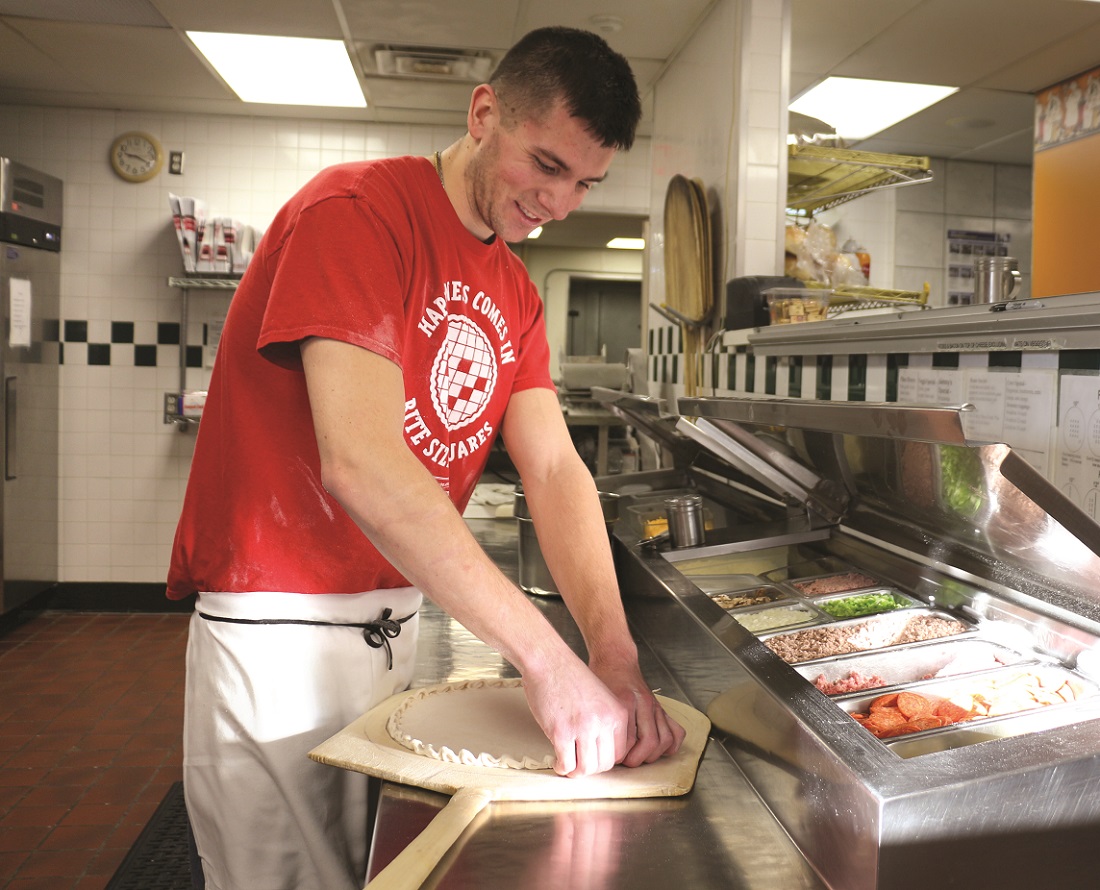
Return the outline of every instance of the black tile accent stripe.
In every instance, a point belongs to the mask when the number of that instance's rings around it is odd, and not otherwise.
[[[178,365],[178,353],[159,352],[158,346],[178,346],[180,339],[180,324],[170,322],[157,324],[157,344],[135,343],[135,322],[114,320],[110,324],[110,342],[89,342],[89,321],[76,319],[44,319],[43,324],[43,340],[47,344],[56,342],[57,364],[65,364],[67,345],[69,363],[83,353],[86,357],[86,365],[109,366],[113,364],[129,364],[130,350],[112,350],[112,344],[133,345],[133,367],[158,367],[158,358],[165,364]],[[188,344],[186,348],[186,367],[191,368],[202,368],[204,363],[204,346]],[[207,330],[204,325],[202,339],[204,345],[208,338]]]
[[[887,356],[886,381],[886,393],[885,400],[890,403],[898,401],[898,382],[900,369],[908,367],[909,359],[908,354],[891,354]]]
[[[1060,351],[1058,364],[1059,370],[1084,370],[1095,371],[1100,370],[1100,350]]]
[[[111,344],[91,343],[87,347],[87,363],[90,365],[111,365]]]
[[[64,320],[64,340],[69,343],[80,342],[87,342],[88,336],[88,325],[87,321],[72,320]]]
[[[817,356],[817,380],[815,396],[818,400],[830,400],[832,395],[832,376],[833,356],[828,355]]]
[[[1018,369],[1022,367],[1022,353],[1017,351],[999,351],[990,353],[988,357],[988,367],[995,367],[1014,368]]]
[[[800,397],[802,392],[803,356],[791,356],[788,374],[788,395],[791,397]]]
[[[135,345],[134,350],[134,365],[138,367],[156,367],[157,363],[157,347],[154,345]]]
[[[866,355],[849,355],[848,360],[848,401],[865,401],[867,394],[867,384],[868,360]]]

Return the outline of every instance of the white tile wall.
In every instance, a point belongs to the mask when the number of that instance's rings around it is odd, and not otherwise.
[[[949,214],[963,214],[991,218],[994,213],[995,165],[955,160],[948,160],[946,164],[945,178],[946,182],[945,211]]]
[[[60,178],[65,182],[61,309],[63,319],[87,321],[90,342],[109,343],[111,321],[134,322],[136,344],[156,344],[157,323],[179,322],[179,294],[167,286],[167,278],[182,272],[168,209],[168,192],[202,197],[212,209],[263,229],[288,197],[321,167],[344,161],[409,153],[427,154],[452,142],[462,131],[446,127],[198,115],[138,114],[125,112],[0,106],[0,153]],[[114,344],[109,366],[88,366],[86,348],[67,348],[61,375],[61,467],[60,580],[67,582],[163,582],[193,446],[193,437],[161,422],[162,393],[178,389],[178,350],[174,347],[158,346],[156,367],[133,367],[133,346]],[[118,133],[134,128],[158,136],[165,150],[185,152],[184,175],[162,174],[148,184],[132,185],[114,177],[107,162],[108,147]],[[632,152],[616,158],[608,180],[586,200],[586,209],[646,214],[649,208],[649,142],[641,139]],[[202,323],[224,311],[224,298],[206,295],[194,299],[188,342],[201,343]],[[191,369],[187,386],[201,389],[209,372]]]
[[[648,300],[665,302],[663,208],[669,180],[676,174],[702,179],[725,227],[719,234],[719,281],[746,274],[775,274],[782,266],[782,225],[786,186],[785,138],[788,85],[789,5],[783,0],[719,0],[656,87],[654,110],[653,167],[650,216],[653,235],[647,274]],[[648,323],[657,327],[667,323],[654,313]]]
[[[850,238],[870,254],[871,260],[870,285],[881,288],[894,288],[896,229],[898,221],[897,201],[899,190],[887,189],[871,193],[832,210],[822,212],[814,218],[833,228],[836,236],[838,247],[843,247]]]
[[[781,0],[751,0],[741,4],[741,26],[744,37],[741,42],[741,103],[749,109],[741,122],[747,130],[747,151],[742,153],[745,163],[739,171],[738,203],[744,206],[744,213],[737,214],[744,223],[743,233],[734,233],[737,239],[743,238],[744,249],[735,253],[735,262],[726,277],[779,273],[783,260],[783,215],[786,193],[786,166],[785,139],[789,90],[789,5]],[[767,193],[762,187],[765,183],[771,187]]]
[[[838,229],[838,241],[850,235],[868,246],[872,255],[872,285],[920,291],[926,282],[931,286],[931,305],[944,305],[947,286],[947,232],[953,228],[1011,235],[1010,251],[1018,260],[1023,282],[1019,297],[1030,295],[1032,235],[1031,212],[1031,167],[1012,165],[997,165],[955,160],[932,159],[933,182],[882,191],[853,201],[821,215],[821,219]],[[887,209],[890,201],[895,211]],[[892,243],[882,243],[887,236]]]

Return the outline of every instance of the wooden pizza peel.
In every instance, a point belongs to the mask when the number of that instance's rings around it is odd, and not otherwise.
[[[409,890],[420,887],[458,838],[491,801],[551,801],[668,797],[684,795],[691,790],[710,729],[710,720],[699,711],[683,703],[658,695],[658,700],[671,718],[685,728],[686,736],[677,754],[633,769],[621,766],[597,775],[577,778],[562,777],[550,770],[520,770],[449,763],[418,754],[392,739],[386,725],[392,713],[410,695],[409,691],[393,695],[308,754],[314,761],[361,772],[381,779],[452,795],[451,799],[422,832],[369,883],[370,890]]]

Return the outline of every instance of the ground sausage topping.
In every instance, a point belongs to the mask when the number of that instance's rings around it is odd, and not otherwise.
[[[891,613],[846,626],[823,626],[780,634],[765,641],[767,646],[788,663],[796,663],[887,646],[941,638],[964,632],[968,628],[960,621],[928,615],[907,615],[903,613]]]
[[[844,592],[877,585],[881,582],[865,574],[856,572],[850,572],[830,576],[793,582],[793,586],[806,595],[817,595]]]

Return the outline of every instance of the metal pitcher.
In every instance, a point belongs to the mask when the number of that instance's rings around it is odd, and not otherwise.
[[[1016,257],[979,257],[974,260],[974,296],[973,300],[975,304],[1004,302],[1015,299],[1021,285],[1021,278]]]
[[[544,559],[521,485],[514,490],[513,512],[518,524],[518,578],[521,589],[528,593],[545,596],[559,596],[555,582]],[[619,517],[619,494],[599,491],[599,496],[608,533],[611,533],[613,525]],[[568,517],[562,517],[560,521],[568,521]]]

